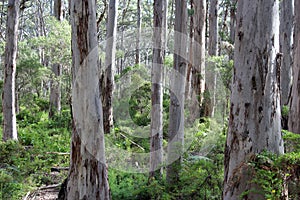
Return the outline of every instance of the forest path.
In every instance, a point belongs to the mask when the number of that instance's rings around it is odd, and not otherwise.
[[[39,188],[36,190],[27,194],[23,199],[24,200],[55,200],[57,199],[61,184],[57,184],[55,185],[51,185]]]

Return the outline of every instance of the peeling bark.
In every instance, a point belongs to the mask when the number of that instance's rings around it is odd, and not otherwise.
[[[95,1],[86,0],[82,1],[78,0],[72,0],[70,5],[71,13],[72,37],[72,73],[73,79],[72,100],[73,126],[71,148],[71,158],[70,165],[67,188],[67,199],[72,200],[86,199],[105,200],[110,199],[110,194],[107,175],[105,156],[103,122],[102,106],[100,96],[99,86],[98,67],[99,58],[98,50],[96,18],[96,8]]]
[[[250,189],[259,190],[258,186],[251,182],[251,169],[246,163],[252,156],[265,150],[281,155],[284,151],[283,142],[281,134],[281,117],[280,104],[279,77],[277,62],[279,50],[279,22],[278,1],[243,0],[245,1],[238,1],[237,22],[237,31],[235,41],[235,63],[232,88],[229,126],[226,143],[224,164],[225,164],[223,200],[238,199],[243,192],[250,191],[243,199],[263,199],[263,195],[255,192],[251,192]]]

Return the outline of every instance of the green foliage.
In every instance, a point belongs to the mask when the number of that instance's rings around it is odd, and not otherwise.
[[[52,175],[50,173],[50,168],[56,166],[64,167],[69,165],[69,155],[58,155],[54,152],[69,152],[70,146],[70,131],[69,127],[70,119],[70,110],[63,110],[61,114],[56,116],[52,119],[48,121],[48,115],[47,111],[43,111],[45,101],[36,101],[36,106],[33,106],[32,110],[29,110],[23,107],[21,112],[17,115],[18,131],[18,137],[19,141],[0,142],[0,200],[13,199],[21,199],[28,191],[45,184],[55,184],[63,181],[64,176],[59,176],[54,180]]]
[[[289,199],[297,199],[299,192],[299,182],[300,174],[298,173],[300,169],[300,153],[298,152],[287,153],[279,156],[269,152],[265,151],[252,157],[249,163],[252,178],[251,182],[256,184],[260,190],[252,189],[243,193],[242,197],[250,193],[251,192],[263,194],[266,199],[275,200],[280,199],[282,195],[284,188],[284,183],[289,189]]]
[[[300,152],[300,134],[296,134],[285,130],[281,131],[283,132],[284,145],[286,153],[287,152],[296,152],[296,153]]]
[[[281,113],[283,118],[284,117],[288,117],[289,113],[289,106],[284,106],[286,105],[282,106]]]

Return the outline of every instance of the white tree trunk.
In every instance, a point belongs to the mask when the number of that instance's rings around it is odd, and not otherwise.
[[[52,65],[52,71],[54,75],[54,78],[51,80],[50,85],[50,95],[49,116],[50,118],[54,116],[55,113],[60,112],[61,108],[61,84],[60,77],[62,74],[62,65],[58,63],[56,63]],[[64,10],[64,4],[63,0],[54,0],[54,14],[55,18],[59,21],[62,21],[64,16],[63,14]]]
[[[18,39],[19,12],[20,0],[9,0],[8,3],[7,17],[6,32],[6,45],[5,49],[4,72],[4,78],[2,103],[3,115],[3,140],[6,141],[10,139],[16,140],[18,139],[17,132],[16,122],[15,101],[15,86],[16,64],[17,49]]]
[[[199,0],[194,2],[194,8],[195,12],[194,17],[194,52],[192,75],[192,86],[193,90],[191,94],[193,95],[191,99],[195,102],[195,98],[199,104],[198,106],[193,109],[195,111],[197,107],[201,105],[203,99],[203,95],[205,87],[205,55],[206,51],[205,44],[205,35],[206,13],[206,0]],[[199,112],[197,117],[197,118],[200,117]]]
[[[242,193],[248,191],[250,192],[242,199],[264,199],[263,195],[250,191],[252,189],[257,190],[258,186],[251,183],[251,170],[247,163],[252,156],[265,150],[281,155],[284,151],[281,133],[281,121],[279,81],[280,72],[278,63],[279,41],[279,22],[278,1],[274,0],[267,1],[255,0],[245,0],[243,1],[238,1],[237,16],[237,31],[235,41],[235,64],[232,88],[229,125],[225,151],[225,172],[223,196],[224,200],[239,199]]]
[[[152,81],[151,92],[151,100],[152,104],[151,111],[151,126],[150,149],[150,177],[154,177],[160,179],[162,175],[163,148],[163,87],[164,57],[166,37],[165,34],[166,27],[162,26],[166,25],[165,21],[167,14],[166,0],[154,0],[154,21],[153,50],[153,60],[151,77]]]
[[[294,0],[282,0],[280,4],[281,8],[280,17],[280,50],[283,55],[282,59],[281,68],[280,80],[281,98],[281,105],[288,105],[291,91],[292,79],[292,73],[293,57],[292,53],[293,53],[292,47],[293,43],[293,28],[294,6]]]
[[[208,51],[208,55],[211,56],[218,56],[218,34],[219,29],[218,22],[218,0],[210,0],[209,15],[209,32]],[[206,74],[206,78],[205,82],[207,87],[206,88],[209,95],[208,95],[210,99],[207,102],[206,100],[207,104],[203,107],[205,107],[205,116],[215,117],[214,116],[216,100],[216,80],[215,65],[216,64],[212,63],[208,65],[207,66]]]
[[[67,188],[67,200],[87,199],[106,200],[110,199],[109,189],[105,156],[103,122],[102,106],[99,91],[99,84],[98,67],[99,61],[96,19],[96,8],[95,1],[91,1],[71,0],[71,5],[72,45],[72,63],[73,81],[72,96],[73,130],[71,146],[71,158],[68,181]]]
[[[175,24],[174,53],[174,70],[176,73],[171,73],[170,88],[170,97],[169,120],[168,140],[167,175],[167,183],[173,184],[179,181],[179,174],[181,166],[181,157],[183,148],[184,138],[184,109],[185,87],[186,74],[187,60],[186,61],[187,55],[187,4],[187,0],[175,0]]]
[[[294,51],[293,78],[293,82],[291,100],[290,110],[288,124],[289,131],[300,134],[300,125],[299,121],[300,113],[300,65],[300,14],[299,12],[295,12],[295,18],[294,37],[295,35],[294,42]],[[295,0],[295,11],[299,11],[300,7],[300,2],[299,0]]]
[[[104,126],[104,132],[106,133],[110,133],[111,129],[113,126],[113,110],[112,103],[113,99],[114,81],[115,64],[116,46],[117,23],[117,18],[118,0],[110,0],[109,3],[108,17],[107,28],[106,47],[105,64],[104,75],[104,79],[103,83],[104,85],[102,89],[103,101]]]

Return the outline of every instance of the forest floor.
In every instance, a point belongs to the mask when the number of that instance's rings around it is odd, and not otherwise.
[[[58,196],[59,190],[60,192],[61,182],[60,184],[61,178],[58,177],[60,177],[64,174],[66,173],[64,172],[51,172],[50,176],[51,178],[51,182],[57,184],[53,184],[40,187],[33,191],[27,193],[27,195],[22,199],[25,200],[56,200]]]

